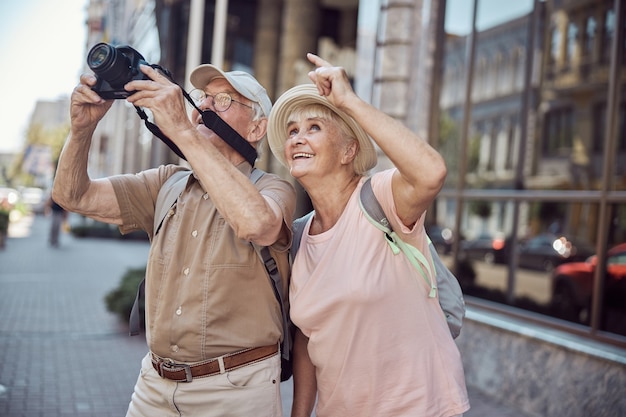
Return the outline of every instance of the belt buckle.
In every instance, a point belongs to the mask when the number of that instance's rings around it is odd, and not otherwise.
[[[179,382],[192,382],[193,379],[190,365],[182,363],[177,363],[170,361],[164,361],[160,362],[161,374],[163,373],[163,368],[169,371],[174,372],[178,371],[182,369],[185,373],[185,381],[176,381]]]

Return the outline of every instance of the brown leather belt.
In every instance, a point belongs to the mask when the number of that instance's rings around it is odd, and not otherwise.
[[[182,363],[177,363],[170,360],[161,358],[155,354],[151,354],[152,365],[160,376],[167,379],[178,382],[190,382],[195,378],[205,377],[220,374],[220,358],[216,358],[190,365]],[[242,367],[270,357],[278,353],[278,344],[248,349],[231,354],[222,356],[223,364],[223,372]]]

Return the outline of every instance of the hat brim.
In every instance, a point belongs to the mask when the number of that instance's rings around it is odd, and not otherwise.
[[[196,88],[202,89],[206,87],[213,79],[218,78],[225,78],[232,85],[231,81],[225,72],[211,64],[202,64],[197,67],[191,72],[190,77],[190,81],[192,85]]]
[[[271,151],[281,164],[288,168],[284,153],[285,143],[287,136],[286,128],[290,116],[295,110],[315,104],[319,104],[328,108],[346,123],[359,143],[359,150],[353,164],[356,173],[364,174],[377,164],[377,156],[373,142],[360,125],[351,117],[328,101],[326,97],[320,95],[316,87],[310,83],[296,86],[283,93],[275,103],[269,117],[268,130],[268,140]]]

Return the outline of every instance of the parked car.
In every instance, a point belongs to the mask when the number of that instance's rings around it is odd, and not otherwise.
[[[491,264],[496,263],[506,263],[508,260],[508,249],[507,244],[510,240],[501,233],[497,233],[494,235],[487,233],[482,233],[474,239],[462,241],[460,245],[460,252],[462,259],[475,260],[481,260]]]
[[[585,322],[588,318],[595,271],[598,263],[597,255],[592,255],[583,262],[573,262],[563,264],[555,268],[551,276],[552,306],[557,316],[565,319]],[[622,243],[608,250],[606,268],[605,293],[613,298],[617,298],[619,304],[623,307],[626,300],[626,243]]]
[[[583,261],[594,254],[594,248],[588,243],[569,237],[547,233],[544,233],[519,243],[519,252],[518,266],[524,268],[540,270],[551,272],[558,265],[568,262],[579,262]]]

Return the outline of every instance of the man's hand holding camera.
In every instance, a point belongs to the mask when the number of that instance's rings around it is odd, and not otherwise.
[[[140,65],[140,69],[150,80],[134,80],[125,85],[124,89],[133,93],[126,100],[135,106],[147,108],[152,112],[155,124],[159,127],[164,134],[172,139],[184,129],[195,130],[187,115],[184,99],[179,86],[171,81],[157,70],[147,65]]]
[[[95,125],[99,122],[112,105],[113,100],[105,100],[96,93],[92,88],[96,84],[97,80],[93,75],[87,74],[83,74],[80,78],[80,84],[75,88],[71,97],[70,115],[72,123],[71,122],[72,129],[80,130],[85,129],[95,129]]]
[[[98,43],[88,52],[87,63],[95,75],[83,75],[72,99],[72,109],[71,113],[73,126],[79,129],[92,128],[101,119],[111,106],[113,99],[125,99],[136,107],[145,107],[153,113],[155,122],[166,136],[193,127],[186,114],[186,110],[180,87],[157,70],[158,66],[149,64],[139,52],[129,46],[115,46],[104,43]]]

